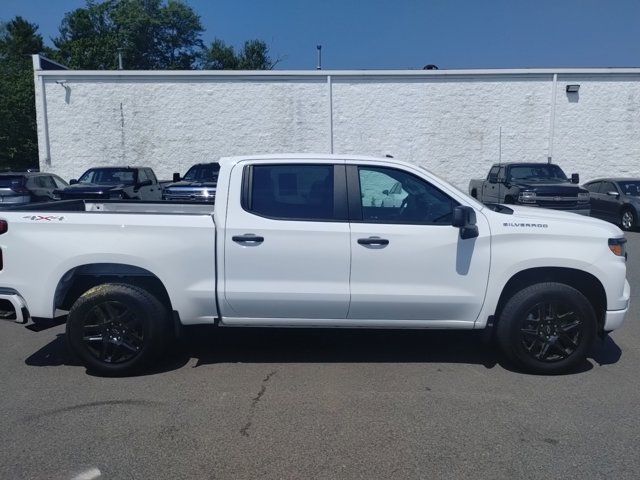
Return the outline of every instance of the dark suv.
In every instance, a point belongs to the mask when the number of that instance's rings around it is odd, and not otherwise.
[[[215,200],[215,196],[220,165],[214,161],[213,163],[199,164],[195,165],[190,168],[182,179],[180,177],[178,173],[174,173],[173,183],[164,186],[162,200],[212,202]]]
[[[65,188],[69,185],[58,176],[50,173],[34,172],[2,172],[0,175],[0,206],[5,205],[16,205],[37,202],[49,201],[59,199],[54,192],[58,189]]]

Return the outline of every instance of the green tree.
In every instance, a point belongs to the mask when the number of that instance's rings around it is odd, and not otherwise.
[[[279,60],[273,60],[269,54],[269,49],[266,43],[260,40],[250,40],[245,42],[242,49],[237,53],[233,46],[228,45],[220,39],[216,39],[204,53],[203,58],[203,65],[204,69],[223,70],[269,70],[274,68],[277,64]]]
[[[79,8],[66,14],[59,29],[60,35],[53,41],[58,51],[55,57],[62,63],[74,69],[113,69],[117,67],[117,51],[121,48],[125,69],[188,69],[196,67],[203,46],[200,36],[203,31],[199,16],[186,4],[177,0],[109,0],[102,2],[89,0],[85,8]]]
[[[44,50],[43,39],[37,32],[38,27],[19,16],[0,26],[0,169],[34,167],[38,165],[38,156],[33,73],[30,55]]]

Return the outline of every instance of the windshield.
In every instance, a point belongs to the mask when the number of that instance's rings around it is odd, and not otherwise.
[[[191,167],[185,175],[183,180],[192,181],[213,181],[217,180],[218,175],[220,168],[219,164],[215,163],[214,164],[198,165]]]
[[[101,168],[99,169],[92,169],[83,174],[78,183],[83,184],[110,185],[118,185],[120,184],[131,185],[135,184],[135,171],[130,169],[106,168]]]
[[[640,181],[623,181],[618,183],[624,195],[633,196],[637,197],[640,196]]]
[[[536,164],[532,165],[512,166],[509,171],[509,177],[513,180],[529,180],[533,181],[556,180],[567,181],[567,177],[559,166],[551,164]]]

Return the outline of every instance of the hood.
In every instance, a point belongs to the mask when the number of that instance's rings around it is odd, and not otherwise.
[[[556,234],[560,231],[565,230],[577,235],[587,235],[591,233],[606,236],[610,238],[622,236],[623,232],[614,224],[591,217],[565,211],[515,205],[506,206],[512,210],[513,214],[507,214],[489,211],[488,215],[505,227],[518,230],[524,233],[531,231],[547,231]]]
[[[165,188],[203,188],[215,189],[217,185],[217,180],[207,181],[190,181],[183,180],[175,183],[166,184]]]
[[[76,184],[57,191],[60,193],[67,195],[98,194],[109,193],[120,191],[127,187],[123,184],[117,185],[105,185],[83,184]]]

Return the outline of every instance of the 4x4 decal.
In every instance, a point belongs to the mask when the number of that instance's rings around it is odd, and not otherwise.
[[[35,215],[32,215],[28,216],[24,216],[21,218],[36,221],[43,221],[47,222],[58,221],[62,221],[66,218],[63,216],[49,216]]]

